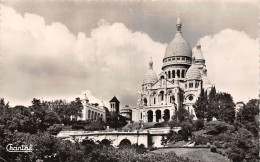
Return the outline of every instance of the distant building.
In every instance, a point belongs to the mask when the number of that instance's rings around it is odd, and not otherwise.
[[[132,120],[137,122],[141,121],[146,122],[158,122],[162,121],[163,117],[170,119],[172,115],[174,115],[177,110],[181,108],[185,108],[190,114],[194,115],[196,120],[196,115],[193,106],[200,94],[202,89],[206,90],[209,94],[209,92],[213,86],[209,80],[207,76],[207,71],[204,57],[203,56],[200,43],[196,44],[196,50],[192,54],[192,50],[188,42],[183,38],[182,33],[182,24],[180,18],[178,18],[176,26],[176,34],[173,40],[169,44],[165,51],[165,55],[162,61],[162,71],[158,76],[153,70],[153,63],[152,59],[149,63],[149,68],[143,79],[142,88],[138,93],[137,107],[132,108],[133,115]]]
[[[132,120],[132,110],[131,109],[128,105],[124,105],[126,106],[121,109],[120,110],[120,115],[121,115],[128,119],[128,120]]]
[[[109,102],[110,102],[110,107],[112,112],[117,112],[115,113],[119,114],[119,110],[120,104],[119,100],[114,96]]]
[[[81,100],[82,104],[83,104],[82,117],[79,117],[78,120],[87,120],[96,121],[100,119],[101,117],[104,122],[107,120],[106,119],[106,110],[107,108],[103,105],[101,106],[97,103],[90,103],[89,99],[88,98],[85,93],[85,98]]]

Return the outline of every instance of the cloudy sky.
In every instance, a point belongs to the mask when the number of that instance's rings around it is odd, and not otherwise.
[[[252,98],[258,98],[258,0],[242,0],[238,2],[234,0],[224,1],[185,0],[148,2],[144,1],[124,2],[68,1],[6,1],[1,3],[1,34],[0,41],[1,53],[1,83],[0,88],[1,94],[12,106],[19,105],[30,105],[33,98],[37,98],[46,100],[63,99],[72,100],[76,97],[86,93],[90,98],[103,100],[106,104],[115,94],[123,105],[127,104],[136,106],[137,93],[140,88],[144,75],[148,68],[149,57],[153,57],[155,73],[159,74],[162,66],[162,60],[168,43],[173,39],[176,30],[175,25],[179,14],[183,23],[183,36],[190,44],[192,48],[200,41],[208,70],[208,76],[218,91],[231,93],[235,101],[247,101]]]

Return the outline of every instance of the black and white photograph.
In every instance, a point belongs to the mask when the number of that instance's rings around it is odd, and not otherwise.
[[[260,4],[257,0],[123,0],[2,0],[0,6],[0,162],[200,162],[256,162],[260,161],[259,150],[259,37]]]

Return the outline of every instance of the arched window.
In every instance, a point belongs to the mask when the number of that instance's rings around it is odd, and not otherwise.
[[[171,73],[172,72],[168,71],[168,79],[172,78],[171,77]]]
[[[180,70],[177,70],[177,77],[180,78]]]
[[[186,71],[182,70],[182,78],[186,77],[185,76],[185,72]]]
[[[175,70],[173,70],[172,73],[172,78],[175,78]]]
[[[189,88],[193,88],[193,83],[189,83]]]
[[[141,120],[142,118],[142,111],[141,113]]]
[[[161,101],[165,100],[164,99],[164,92],[162,90],[160,93]]]
[[[91,111],[92,110],[88,110],[88,119],[90,119]]]
[[[197,82],[196,81],[195,88],[198,88],[199,87],[199,83]]]
[[[144,106],[147,106],[147,98],[144,98]]]
[[[156,104],[156,97],[154,97],[154,104]]]

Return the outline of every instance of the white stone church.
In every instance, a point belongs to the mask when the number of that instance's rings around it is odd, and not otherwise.
[[[207,77],[207,71],[204,58],[201,50],[201,46],[199,43],[196,45],[196,49],[193,54],[191,47],[188,42],[183,38],[181,29],[182,25],[180,18],[178,18],[176,26],[176,34],[174,38],[170,43],[166,49],[165,55],[163,59],[162,71],[158,76],[153,70],[153,64],[152,59],[149,63],[149,68],[143,79],[142,88],[138,93],[137,107],[132,108],[132,120],[136,122],[142,121],[145,122],[158,122],[162,121],[163,116],[170,119],[177,109],[184,108],[191,114],[196,118],[195,112],[193,106],[199,96],[202,89],[203,88],[209,92],[213,86]]]

